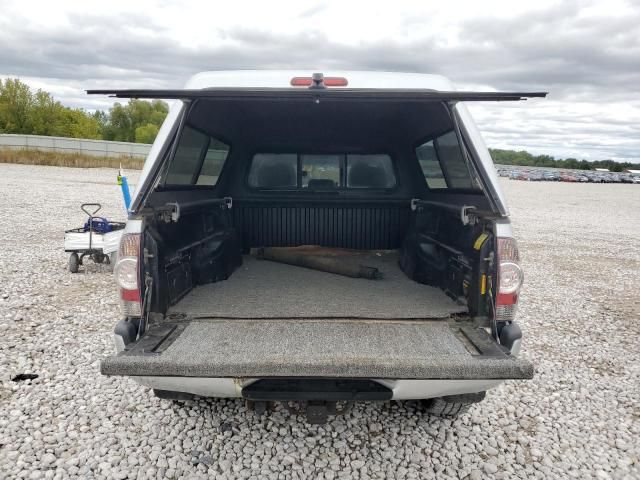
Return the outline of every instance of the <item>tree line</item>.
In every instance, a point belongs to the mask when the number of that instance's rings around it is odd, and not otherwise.
[[[67,107],[54,99],[51,94],[42,90],[32,91],[28,85],[18,79],[8,79],[4,81],[0,80],[0,133],[10,133],[110,140],[143,143],[152,143],[168,111],[168,103],[158,100],[151,102],[132,99],[126,104],[115,103],[108,111],[90,112],[84,109]]]
[[[529,152],[498,149],[489,149],[492,157],[496,164],[505,165],[530,166],[541,167],[586,170],[591,170],[595,168],[605,168],[615,172],[620,172],[626,169],[640,169],[640,163],[622,162],[618,162],[611,160],[603,160],[595,161],[579,160],[574,158],[556,159],[552,156],[546,155],[533,155]]]

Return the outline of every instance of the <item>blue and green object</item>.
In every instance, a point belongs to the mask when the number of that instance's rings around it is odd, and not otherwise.
[[[129,188],[127,179],[121,166],[118,173],[117,182],[121,187],[122,192],[126,211],[128,212],[130,206],[131,200]]]

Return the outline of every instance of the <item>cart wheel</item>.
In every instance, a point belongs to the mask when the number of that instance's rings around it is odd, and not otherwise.
[[[77,253],[72,253],[69,258],[69,264],[68,262],[69,270],[72,273],[77,273],[79,269],[80,261],[79,257]]]
[[[117,261],[117,252],[111,252],[108,257],[110,268],[111,271],[113,272],[115,265]]]
[[[106,255],[99,253],[95,253],[91,255],[91,257],[94,262],[94,263],[99,264],[104,262],[106,258]]]

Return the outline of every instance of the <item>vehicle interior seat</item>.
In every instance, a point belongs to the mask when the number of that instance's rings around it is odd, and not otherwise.
[[[258,173],[258,179],[257,184],[263,187],[269,188],[280,187],[289,187],[296,186],[297,182],[296,166],[289,163],[282,162],[266,165],[262,165]]]
[[[336,189],[336,182],[330,179],[310,179],[307,186],[310,189]]]
[[[348,184],[350,187],[371,188],[386,188],[388,179],[384,169],[379,166],[362,163],[357,163],[350,168],[348,172]]]

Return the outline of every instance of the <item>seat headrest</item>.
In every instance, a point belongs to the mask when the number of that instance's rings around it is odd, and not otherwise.
[[[309,179],[307,187],[310,189],[336,189],[336,184],[334,180],[328,179]]]

